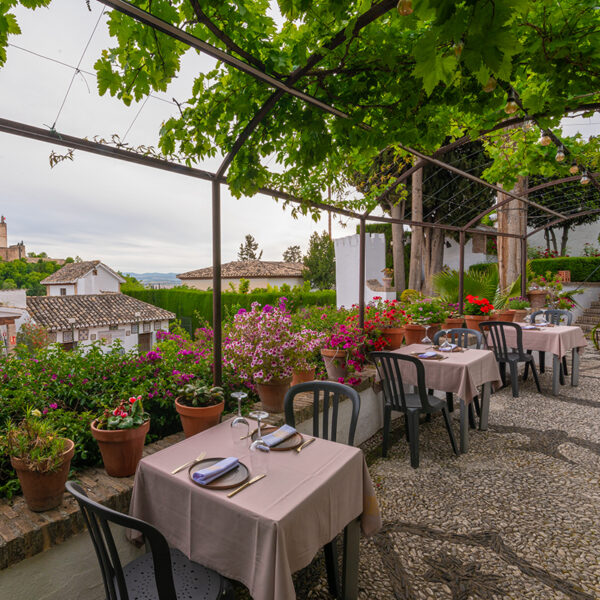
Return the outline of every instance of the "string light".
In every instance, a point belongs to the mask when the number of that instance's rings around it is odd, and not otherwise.
[[[557,162],[561,162],[564,161],[565,157],[564,147],[561,144],[558,149],[555,158]]]
[[[590,177],[588,175],[587,169],[582,172],[582,176],[580,180],[581,185],[588,185],[591,181]]]
[[[413,12],[412,1],[413,0],[399,0],[397,7],[398,13],[403,16],[405,16],[409,15]]]
[[[578,173],[579,172],[579,168],[576,162],[574,161],[571,166],[569,170],[570,173],[574,175]]]
[[[507,102],[504,110],[508,114],[512,114],[517,111],[519,107],[516,101],[516,96],[514,90],[510,88],[507,95]]]
[[[550,136],[550,132],[547,130],[543,130],[542,135],[540,139],[540,145],[545,146],[549,146],[552,142],[552,140]]]

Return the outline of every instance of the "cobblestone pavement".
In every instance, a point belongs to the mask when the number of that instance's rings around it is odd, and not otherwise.
[[[380,458],[380,435],[363,444],[377,490],[385,528],[373,538],[361,540],[359,586],[361,599],[436,600],[554,599],[594,600],[600,598],[600,354],[588,347],[581,364],[580,386],[562,386],[559,397],[551,397],[551,369],[541,376],[543,394],[538,394],[531,379],[521,383],[520,398],[513,398],[509,387],[492,395],[488,432],[470,431],[470,453],[454,457],[441,417],[421,424],[419,470],[411,469],[402,418],[397,421],[393,433],[393,443],[387,459]],[[298,599],[329,599],[322,554],[294,577]],[[454,427],[458,437],[458,411],[454,412]],[[240,589],[239,598],[247,598],[247,592]]]

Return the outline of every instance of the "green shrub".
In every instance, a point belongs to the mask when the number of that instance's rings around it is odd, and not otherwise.
[[[571,280],[575,282],[589,281],[596,282],[600,282],[600,257],[556,257],[558,258],[538,259],[534,259],[530,261],[531,268],[536,276],[544,275],[549,271],[553,274],[563,270],[567,270],[571,272]]]

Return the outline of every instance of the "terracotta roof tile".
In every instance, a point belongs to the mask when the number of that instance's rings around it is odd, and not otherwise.
[[[249,279],[253,278],[272,277],[302,277],[304,266],[302,263],[297,263],[270,261],[248,260],[250,261],[235,261],[223,264],[221,267],[221,274],[222,278],[245,278]],[[207,268],[199,269],[176,275],[180,280],[190,279],[212,279],[212,266]]]
[[[75,262],[66,264],[61,268],[41,281],[41,285],[56,284],[73,284],[79,279],[84,276],[94,268],[101,264],[105,268],[111,273],[120,279],[122,284],[125,280],[111,269],[105,265],[99,260],[94,260],[92,261]]]
[[[27,296],[27,307],[31,316],[37,323],[46,327],[52,332],[77,328],[85,328],[149,321],[174,319],[176,314],[126,295],[118,293],[110,294],[53,296]],[[69,318],[75,318],[74,324],[69,323]],[[136,316],[137,311],[140,315]]]

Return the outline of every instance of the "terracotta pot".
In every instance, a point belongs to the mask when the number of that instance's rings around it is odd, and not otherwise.
[[[281,413],[284,409],[284,398],[286,393],[289,389],[292,378],[288,378],[284,380],[276,380],[269,383],[256,384],[258,394],[264,410],[270,413]]]
[[[516,322],[524,322],[524,320],[527,315],[528,310],[522,309],[512,309],[513,315],[513,321]]]
[[[408,323],[404,326],[405,332],[405,341],[407,345],[418,343],[420,343],[425,335],[425,327],[416,324]]]
[[[398,327],[394,328],[390,327],[382,329],[382,334],[388,342],[388,347],[387,345],[386,350],[394,350],[401,347],[404,338],[405,332],[405,327]]]
[[[392,279],[394,278],[388,277],[382,277],[383,284],[384,288],[391,288],[392,286]]]
[[[291,386],[297,385],[297,384],[316,380],[315,379],[315,367],[307,370],[297,371],[293,371],[292,381],[291,382]]]
[[[443,324],[443,329],[447,329],[462,328],[464,324],[464,317],[458,317],[454,318],[447,318]]]
[[[198,407],[188,406],[179,402],[179,397],[175,401],[175,406],[180,418],[186,439],[219,423],[221,415],[224,409],[224,401],[212,406],[204,407]]]
[[[137,466],[141,459],[146,435],[150,427],[150,419],[137,428],[117,430],[101,430],[96,427],[97,419],[91,423],[92,434],[98,443],[107,474],[114,477],[126,477],[134,474]]]
[[[348,350],[322,348],[321,352],[329,380],[338,381],[339,378],[346,378],[348,370],[347,367],[347,362]]]
[[[66,438],[67,448],[62,455],[62,465],[55,471],[43,473],[30,470],[23,459],[11,457],[10,461],[17,474],[25,500],[30,510],[37,512],[49,510],[57,507],[61,504],[65,487],[65,483],[69,474],[70,464],[74,454],[74,442]]]
[[[533,310],[544,308],[548,294],[546,290],[530,290],[527,294],[530,303]]]
[[[503,310],[495,312],[493,316],[493,319],[499,321],[512,322],[514,318],[514,311],[509,309],[505,310]]]
[[[479,325],[480,323],[486,321],[490,320],[490,315],[465,315],[465,321],[467,329],[473,329],[480,332]]]

